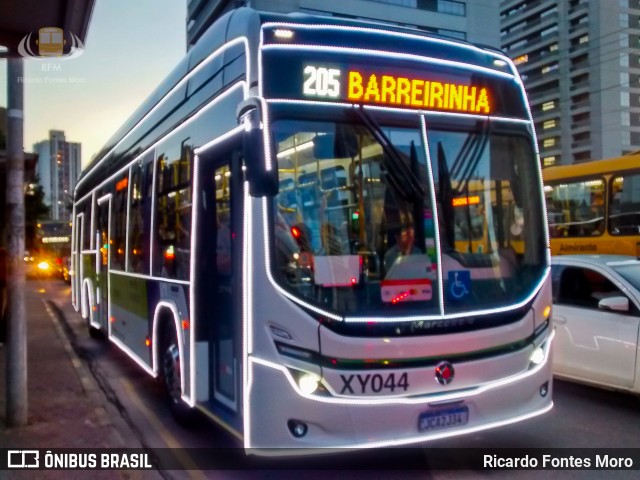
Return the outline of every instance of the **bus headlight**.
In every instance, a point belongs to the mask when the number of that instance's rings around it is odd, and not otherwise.
[[[47,271],[49,268],[49,264],[45,261],[43,261],[38,264],[38,269],[42,270],[43,271]]]
[[[534,365],[538,365],[542,363],[544,361],[545,357],[545,353],[543,347],[544,346],[540,346],[535,348],[530,357],[530,362]]]
[[[298,382],[299,387],[301,391],[305,394],[311,394],[315,392],[318,388],[320,381],[320,377],[314,374],[308,373],[304,373],[299,377]]]

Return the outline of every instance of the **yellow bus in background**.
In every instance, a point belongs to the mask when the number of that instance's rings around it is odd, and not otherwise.
[[[455,229],[455,250],[462,253],[487,253],[493,250],[511,248],[515,254],[524,254],[523,232],[524,224],[524,218],[522,210],[517,204],[513,196],[509,181],[479,182],[471,179],[466,185],[465,192],[452,196],[453,214]],[[493,233],[489,227],[484,213],[488,208],[488,202],[490,202],[490,208],[495,227]]]
[[[613,253],[640,256],[640,154],[631,154],[620,157],[577,164],[550,167],[543,169],[544,188],[547,207],[551,249],[552,255],[587,253],[600,254]]]

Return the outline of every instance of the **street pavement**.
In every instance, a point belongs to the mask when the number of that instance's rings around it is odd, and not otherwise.
[[[84,363],[77,356],[72,347],[72,336],[63,315],[79,316],[70,306],[54,304],[47,296],[48,282],[28,282],[25,290],[27,331],[28,424],[24,427],[6,428],[6,345],[0,346],[0,448],[23,449],[33,448],[54,449],[107,448],[111,449],[142,448],[140,442],[101,389]],[[9,470],[0,473],[0,478],[33,478],[56,479],[81,478],[112,479],[162,478],[157,472],[130,470],[98,470],[90,471],[48,470],[29,471]]]

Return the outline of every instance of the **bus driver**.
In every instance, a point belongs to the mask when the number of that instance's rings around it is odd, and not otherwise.
[[[384,257],[384,268],[387,273],[389,270],[399,257],[406,255],[413,255],[423,253],[415,245],[415,232],[413,224],[408,224],[397,230],[395,235],[396,239],[396,243],[387,251]]]

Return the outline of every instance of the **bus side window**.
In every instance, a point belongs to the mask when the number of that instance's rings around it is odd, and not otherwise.
[[[136,273],[145,273],[145,263],[144,259],[147,254],[147,250],[144,245],[144,227],[143,212],[145,200],[142,193],[143,177],[144,166],[142,160],[132,165],[131,170],[131,182],[129,200],[129,224],[128,261],[127,270]]]
[[[637,194],[640,189],[640,173],[619,175],[613,178],[610,184],[611,192],[610,196],[609,219],[609,230],[611,235],[636,235],[640,234],[640,201]]]
[[[178,143],[175,139],[169,139],[158,147],[158,151],[164,151],[158,158],[156,168],[156,239],[154,245],[154,255],[153,274],[168,278],[183,280],[189,280],[191,221],[191,147],[185,143],[187,138]]]
[[[110,241],[112,242],[111,246],[110,263],[111,268],[115,270],[125,270],[125,254],[126,242],[127,220],[127,202],[129,186],[129,173],[127,170],[124,175],[117,178],[115,186],[114,200],[112,206],[112,223],[111,227],[113,230]]]

